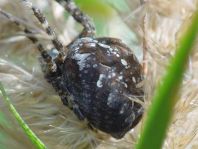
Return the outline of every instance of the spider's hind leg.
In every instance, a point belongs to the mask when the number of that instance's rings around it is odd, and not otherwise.
[[[91,37],[95,35],[95,27],[93,23],[88,16],[81,11],[76,5],[73,1],[74,0],[56,0],[59,4],[63,6],[73,17],[76,21],[82,25],[84,29],[83,30],[79,36],[79,38],[84,37]]]

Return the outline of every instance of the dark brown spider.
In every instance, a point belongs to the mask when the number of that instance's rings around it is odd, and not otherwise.
[[[43,14],[27,0],[21,0],[31,8],[34,14],[45,30],[48,35],[52,37],[52,43],[56,49],[54,53],[47,51],[35,36],[27,36],[31,41],[37,45],[37,47],[41,54],[41,64],[44,75],[47,80],[53,87],[59,95],[63,103],[73,111],[80,120],[84,120],[86,119],[91,127],[95,128],[107,133],[116,138],[121,138],[140,121],[143,113],[143,106],[139,103],[143,102],[144,91],[143,90],[143,86],[140,85],[143,79],[141,66],[137,59],[130,49],[119,39],[105,37],[103,38],[95,38],[95,27],[88,17],[83,13],[79,9],[72,0],[55,0],[60,4],[70,13],[77,22],[81,24],[84,28],[79,36],[67,46],[64,46],[58,39],[55,33],[48,23]],[[20,22],[13,16],[0,9],[0,13],[19,26]],[[29,34],[34,34],[31,30],[26,27],[24,31]],[[69,51],[66,53],[63,51]]]

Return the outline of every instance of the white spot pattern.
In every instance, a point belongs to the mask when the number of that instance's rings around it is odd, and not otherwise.
[[[110,55],[113,54],[117,56],[118,57],[120,57],[120,55],[117,48],[113,48],[108,45],[104,44],[98,43],[98,45],[106,49],[108,49],[107,54],[108,56],[112,56]]]
[[[100,74],[99,78],[97,82],[97,87],[101,88],[103,86],[102,81],[106,76],[104,74]]]
[[[133,82],[136,83],[136,81],[135,77],[132,77]]]
[[[107,100],[107,104],[110,108],[112,103],[113,103],[114,97],[112,93],[110,93]]]
[[[123,76],[119,76],[118,79],[121,80],[123,79]]]
[[[89,46],[92,47],[96,47],[96,44],[94,43],[89,43]]]
[[[129,64],[125,61],[127,60],[121,59],[121,63],[125,66],[126,66]]]
[[[91,55],[92,54],[87,53],[81,54],[76,53],[73,57],[73,59],[77,60],[78,66],[79,64],[79,69],[80,71],[84,69],[85,66],[86,68],[86,61],[87,57]]]
[[[95,68],[99,65],[95,64],[94,63],[93,68]]]

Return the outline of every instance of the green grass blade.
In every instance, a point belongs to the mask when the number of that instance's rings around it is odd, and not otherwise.
[[[176,52],[175,57],[171,60],[170,65],[167,70],[167,72],[162,80],[162,81],[157,88],[153,99],[151,107],[149,107],[148,111],[148,115],[145,122],[142,133],[138,142],[136,146],[136,149],[159,149],[161,148],[163,144],[163,140],[165,139],[167,129],[173,113],[173,109],[175,104],[177,100],[177,94],[180,86],[182,82],[183,74],[185,71],[185,69],[188,59],[190,53],[194,43],[198,29],[198,12],[196,12],[193,17],[192,21],[184,35],[182,37],[179,43],[179,46]]]
[[[31,141],[35,146],[38,149],[47,149],[47,148],[44,144],[31,130],[28,126],[23,120],[19,114],[16,110],[15,108],[10,101],[9,97],[7,95],[1,82],[0,83],[0,93],[5,101],[9,106],[11,112],[14,116],[24,131],[25,133]]]
[[[3,114],[0,110],[0,125],[4,125],[4,124],[8,125],[7,122],[6,118],[5,117],[4,112]],[[5,134],[4,133],[0,131],[0,143],[7,139]],[[0,148],[2,149],[6,149],[5,145],[2,145],[2,143]]]

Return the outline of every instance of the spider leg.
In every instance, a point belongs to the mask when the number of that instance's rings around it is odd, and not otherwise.
[[[81,24],[84,28],[80,35],[78,36],[81,37],[91,37],[95,35],[95,27],[93,23],[88,16],[81,11],[76,5],[73,1],[74,0],[56,0],[59,4],[63,6],[73,17],[77,22]]]
[[[59,51],[58,58],[57,60],[59,60],[57,61],[63,63],[65,59],[64,47],[62,43],[61,43],[56,35],[56,34],[52,28],[50,26],[46,18],[41,12],[39,9],[34,6],[33,5],[29,0],[21,0],[29,7],[30,7],[33,12],[35,16],[41,24],[45,30],[48,35],[52,38],[52,43],[57,50]]]
[[[34,32],[30,30],[26,27],[25,26],[25,25],[22,25],[22,21],[9,13],[6,12],[1,9],[0,10],[0,14],[5,17],[11,22],[15,23],[17,26],[21,27],[23,26],[24,30],[25,33],[33,36],[26,36],[28,38],[36,45],[42,57],[48,66],[49,70],[52,72],[56,71],[56,65],[53,61],[52,58],[45,49],[41,43],[40,44],[37,38],[32,35],[34,35]]]

